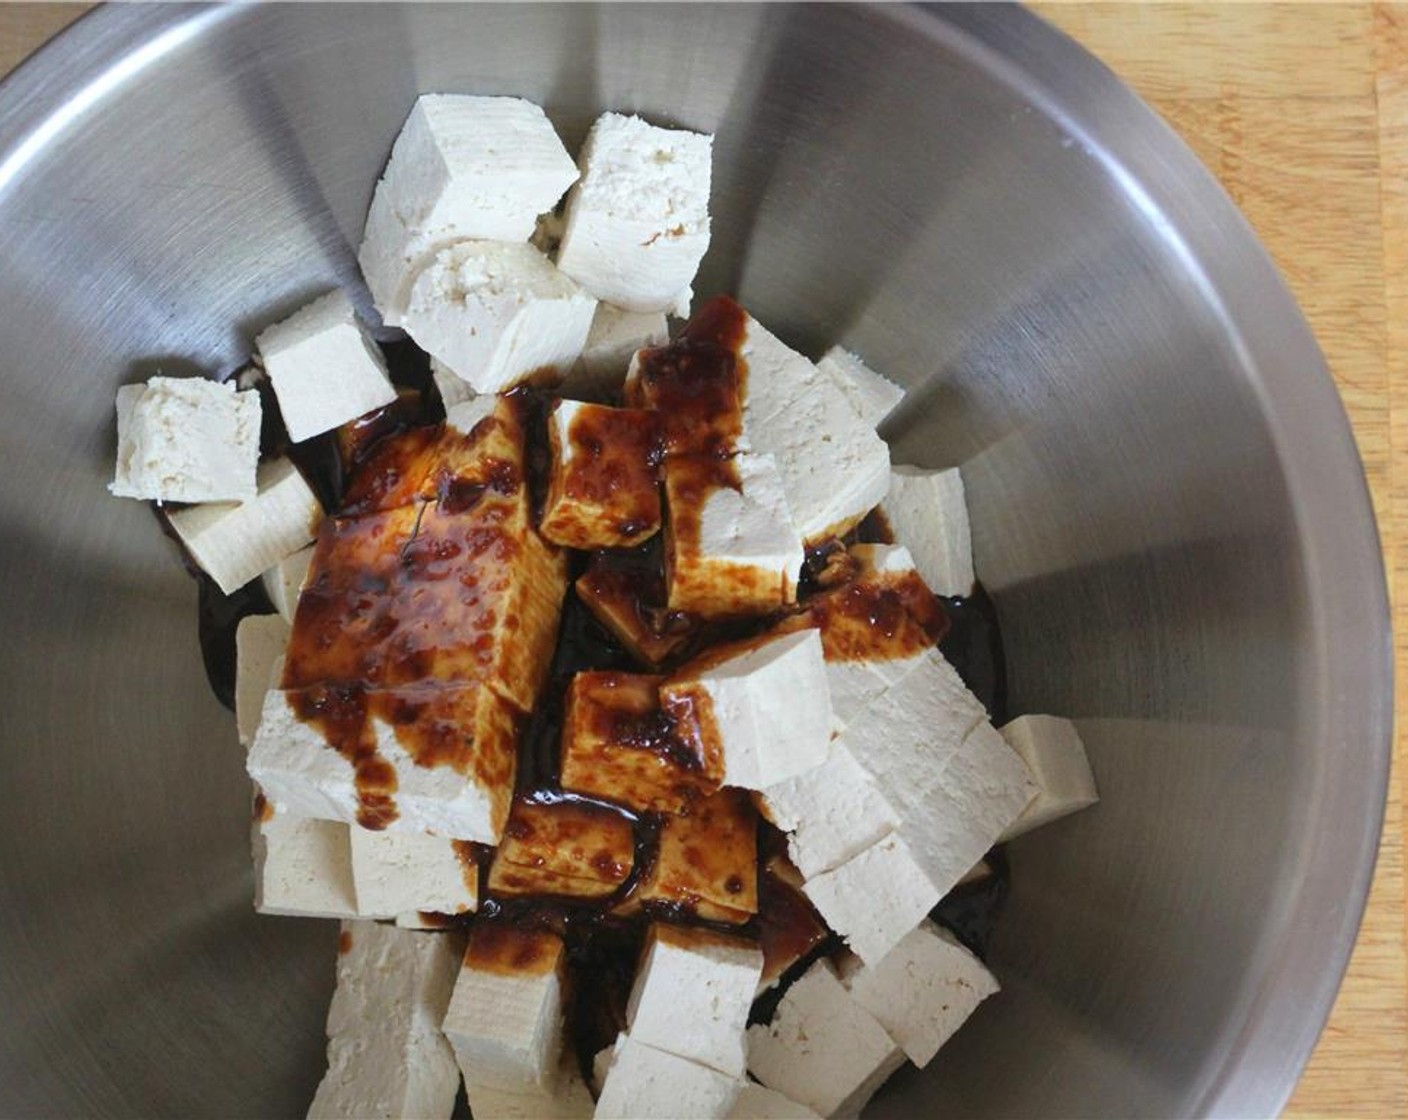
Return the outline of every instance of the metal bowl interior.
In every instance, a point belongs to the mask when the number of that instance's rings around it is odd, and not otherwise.
[[[255,917],[249,902],[247,787],[232,722],[206,688],[197,651],[193,588],[140,504],[109,499],[115,386],[158,369],[227,371],[247,353],[254,329],[335,283],[362,290],[353,253],[372,185],[414,94],[431,89],[516,93],[544,104],[571,147],[603,106],[716,132],[715,238],[697,291],[732,290],[778,333],[809,349],[841,340],[911,390],[887,429],[898,461],[965,467],[980,575],[995,596],[1006,638],[1013,709],[1077,717],[1102,786],[1102,805],[1013,845],[1013,893],[991,957],[1005,988],[927,1071],[899,1074],[874,1105],[874,1115],[1272,1115],[1284,1101],[1327,1013],[1354,937],[1374,857],[1387,775],[1391,661],[1384,577],[1362,474],[1340,406],[1313,339],[1244,222],[1189,151],[1100,65],[1027,13],[990,7],[312,6],[121,7],[88,16],[0,86],[0,395],[0,577],[8,594],[0,650],[0,784],[7,801],[0,883],[0,1111],[8,1114],[235,1115],[302,1113],[318,1079],[335,931],[329,923]]]

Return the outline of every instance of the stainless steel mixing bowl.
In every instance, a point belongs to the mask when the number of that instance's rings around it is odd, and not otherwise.
[[[1281,1106],[1324,1020],[1355,934],[1381,824],[1390,719],[1390,643],[1383,572],[1364,482],[1343,414],[1313,339],[1244,222],[1190,152],[1099,64],[1030,15],[1013,9],[665,7],[118,7],[85,18],[0,87],[0,568],[5,596],[1,661],[0,1114],[301,1115],[319,1076],[335,934],[332,924],[253,915],[247,841],[248,788],[231,718],[210,695],[198,657],[193,588],[143,505],[110,499],[114,387],[155,370],[230,370],[259,326],[334,283],[362,292],[352,253],[375,176],[417,91],[505,92],[543,102],[571,146],[603,106],[717,131],[714,241],[698,291],[733,290],[776,331],[812,350],[840,339],[911,390],[888,429],[898,461],[965,465],[979,573],[995,595],[1007,642],[1013,708],[1077,717],[1105,794],[1101,806],[1014,845],[1012,898],[991,957],[1005,988],[925,1073],[901,1073],[874,1106],[878,1116],[1271,1114]]]

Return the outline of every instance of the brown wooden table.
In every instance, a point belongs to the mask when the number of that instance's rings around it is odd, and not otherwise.
[[[1408,291],[1408,6],[1351,3],[1331,4],[1039,4],[1038,11],[1092,50],[1164,115],[1219,178],[1254,226],[1303,307],[1329,360],[1359,441],[1380,523],[1394,600],[1399,666],[1408,665]],[[1404,764],[1408,759],[1407,685],[1400,690],[1396,761],[1375,886],[1349,973],[1324,1036],[1286,1113],[1287,1117],[1408,1118],[1408,918],[1404,887]],[[84,10],[86,5],[0,4],[0,76]]]

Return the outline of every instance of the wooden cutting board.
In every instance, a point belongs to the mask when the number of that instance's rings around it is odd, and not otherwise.
[[[1381,527],[1394,601],[1399,666],[1408,664],[1408,357],[1408,7],[1362,4],[1315,5],[1041,4],[1036,9],[1093,51],[1162,113],[1220,179],[1256,229],[1301,304],[1329,360],[1359,441]],[[1399,692],[1396,758],[1380,859],[1365,924],[1333,1016],[1285,1116],[1408,1118],[1408,919],[1404,888],[1404,765],[1408,760],[1407,685]],[[0,76],[87,6],[0,3]]]

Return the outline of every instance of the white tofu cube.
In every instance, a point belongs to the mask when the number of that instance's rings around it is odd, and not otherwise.
[[[478,904],[478,866],[473,852],[464,844],[435,835],[351,829],[352,870],[359,912],[366,917],[389,918],[420,912],[455,915],[476,911]]]
[[[832,741],[825,761],[817,767],[764,789],[763,798],[769,816],[778,827],[789,833],[788,844],[791,860],[804,876],[811,877],[834,868],[857,855],[900,826],[899,816],[845,744],[844,736]]]
[[[820,634],[813,628],[765,638],[723,659],[706,654],[694,667],[688,666],[660,686],[661,705],[688,705],[701,714],[706,737],[716,736],[724,764],[724,785],[760,791],[815,768],[826,760],[831,726],[830,702]]]
[[[965,596],[971,594],[975,578],[973,563],[970,528],[962,478],[958,468],[931,471],[909,466],[893,468],[883,510],[898,541],[908,547],[913,555],[919,572],[930,589],[940,596]]]
[[[256,911],[265,914],[342,918],[357,916],[357,910],[351,870],[350,843],[346,824],[301,818],[263,799],[257,799],[252,834]]]
[[[597,304],[531,244],[469,240],[440,251],[414,281],[403,323],[408,334],[447,369],[467,381],[476,393],[498,393],[530,378],[560,380],[576,361],[585,343]]]
[[[757,1083],[748,1082],[742,1086],[726,1120],[820,1120],[819,1114],[809,1107],[794,1100],[781,1093]]]
[[[443,364],[437,359],[431,358],[430,363],[431,374],[447,413],[456,405],[475,399],[477,395],[470,384]]]
[[[817,363],[817,368],[840,389],[860,417],[872,427],[877,427],[903,399],[905,390],[871,369],[855,354],[839,346],[832,346]]]
[[[289,623],[278,614],[245,616],[236,628],[236,670],[235,703],[238,734],[241,745],[248,747],[252,741],[258,725],[266,692],[270,688],[274,665],[284,654],[290,635]]]
[[[864,965],[853,959],[841,969],[841,977],[854,999],[884,1027],[916,1066],[923,1068],[984,1000],[1000,989],[989,969],[947,932],[926,919],[876,965]]]
[[[169,522],[195,561],[227,595],[313,540],[323,513],[315,495],[293,464],[284,458],[259,465],[257,496],[237,504],[203,504],[171,512]]]
[[[246,763],[251,776],[274,801],[303,817],[357,823],[364,814],[354,762],[328,742],[318,725],[302,721],[295,706],[301,695],[273,689],[266,695],[261,720]],[[465,772],[448,763],[422,766],[399,743],[396,727],[373,708],[367,733],[377,755],[397,775],[394,795],[379,794],[394,803],[394,819],[378,821],[388,830],[400,833],[435,833],[448,839],[498,843],[507,815],[512,779],[480,778],[475,766]],[[479,763],[492,773],[504,768],[497,760],[511,760],[516,747],[514,719],[508,706],[487,688],[410,689],[385,695],[405,698],[423,706],[422,719],[457,725],[461,735],[472,742]],[[503,763],[511,776],[512,763]]]
[[[861,576],[869,576],[902,575],[917,571],[913,556],[904,545],[870,543],[852,545],[848,550],[849,555],[859,562]]]
[[[563,395],[585,399],[604,399],[620,391],[635,352],[640,349],[665,345],[670,340],[665,312],[633,312],[603,302],[598,303],[586,341],[578,359],[558,389]]]
[[[369,1031],[330,1039],[328,1047],[328,1067],[307,1114],[309,1120],[404,1120],[451,1120],[460,1077],[451,1051],[443,1036],[433,1032],[392,1036]]]
[[[861,419],[840,389],[808,360],[786,346],[750,316],[746,320],[739,354],[748,368],[743,418],[744,436],[750,447],[776,459],[792,520],[804,542],[810,544],[847,531],[883,500],[890,485],[889,449],[868,423]]]
[[[466,1093],[473,1120],[590,1120],[595,1110],[593,1097],[577,1070],[575,1056],[564,1052],[553,1088],[540,1090],[508,1090],[466,1082]]]
[[[735,1077],[742,1077],[746,1068],[745,1027],[764,964],[761,949],[753,942],[704,931],[656,923],[649,932],[643,960],[627,1005],[627,1029],[632,1039]]]
[[[1037,787],[1036,795],[1018,819],[1004,831],[1000,839],[1006,841],[1033,829],[1096,803],[1099,799],[1092,771],[1082,742],[1074,724],[1063,718],[1046,715],[1027,715],[1012,721],[999,730],[1001,735],[1023,760]]]
[[[519,98],[428,93],[417,100],[396,140],[385,171],[373,198],[358,260],[386,325],[400,325],[413,279],[438,249],[458,240],[526,241],[533,233],[538,215],[551,210],[577,177],[577,169],[540,107]]]
[[[693,480],[677,459],[666,459],[665,472],[668,600],[670,608],[712,617],[765,612],[795,601],[804,557],[803,542],[795,530],[777,462],[769,455],[741,453],[733,457],[740,489],[720,486],[708,492],[701,511],[689,509]]]
[[[467,1084],[516,1092],[554,1091],[562,1050],[563,993],[562,986],[563,944],[554,934],[489,924],[475,927],[441,1028],[451,1044]]]
[[[432,933],[405,930],[375,921],[344,921],[342,927],[337,965],[337,983],[329,1009],[326,1032],[330,1038],[364,1032],[370,1028],[386,1034],[438,1033],[450,1002],[464,949],[464,938],[456,932]]]
[[[634,116],[606,113],[595,122],[578,157],[582,176],[569,195],[565,215],[565,227],[557,258],[559,267],[600,299],[630,311],[686,313],[690,297],[690,286],[710,240],[708,205],[711,177],[712,135],[656,127]]]
[[[784,994],[770,1024],[749,1027],[749,1070],[762,1084],[826,1116],[855,1116],[888,1076],[903,1063],[903,1053],[880,1024],[846,991],[829,961],[818,961]]]
[[[310,1108],[309,1117],[422,1117],[449,1120],[460,1080],[453,1053],[437,1026],[449,998],[463,943],[459,935],[414,933],[370,922],[343,922],[336,987],[327,1023],[329,1068]]]
[[[349,421],[393,402],[397,397],[381,352],[358,320],[346,293],[336,290],[312,302],[287,319],[264,330],[256,340],[290,438],[295,444],[333,429]]]
[[[830,927],[847,941],[853,951],[866,963],[879,962],[939,901],[945,892],[936,888],[904,838],[899,833],[891,833],[858,855],[831,870],[812,877],[804,883],[804,892]]]
[[[711,1068],[656,1048],[622,1034],[615,1045],[595,1114],[601,1120],[701,1120],[727,1117],[741,1086],[738,1079]]]
[[[108,489],[116,496],[172,502],[220,502],[245,500],[255,496],[262,408],[256,391],[237,392],[234,385],[201,378],[171,378],[155,376],[145,384],[120,387],[116,401],[118,440],[115,476]]]
[[[306,580],[308,570],[315,547],[310,545],[293,553],[268,569],[260,577],[266,593],[279,615],[291,625],[296,611],[298,597]]]

